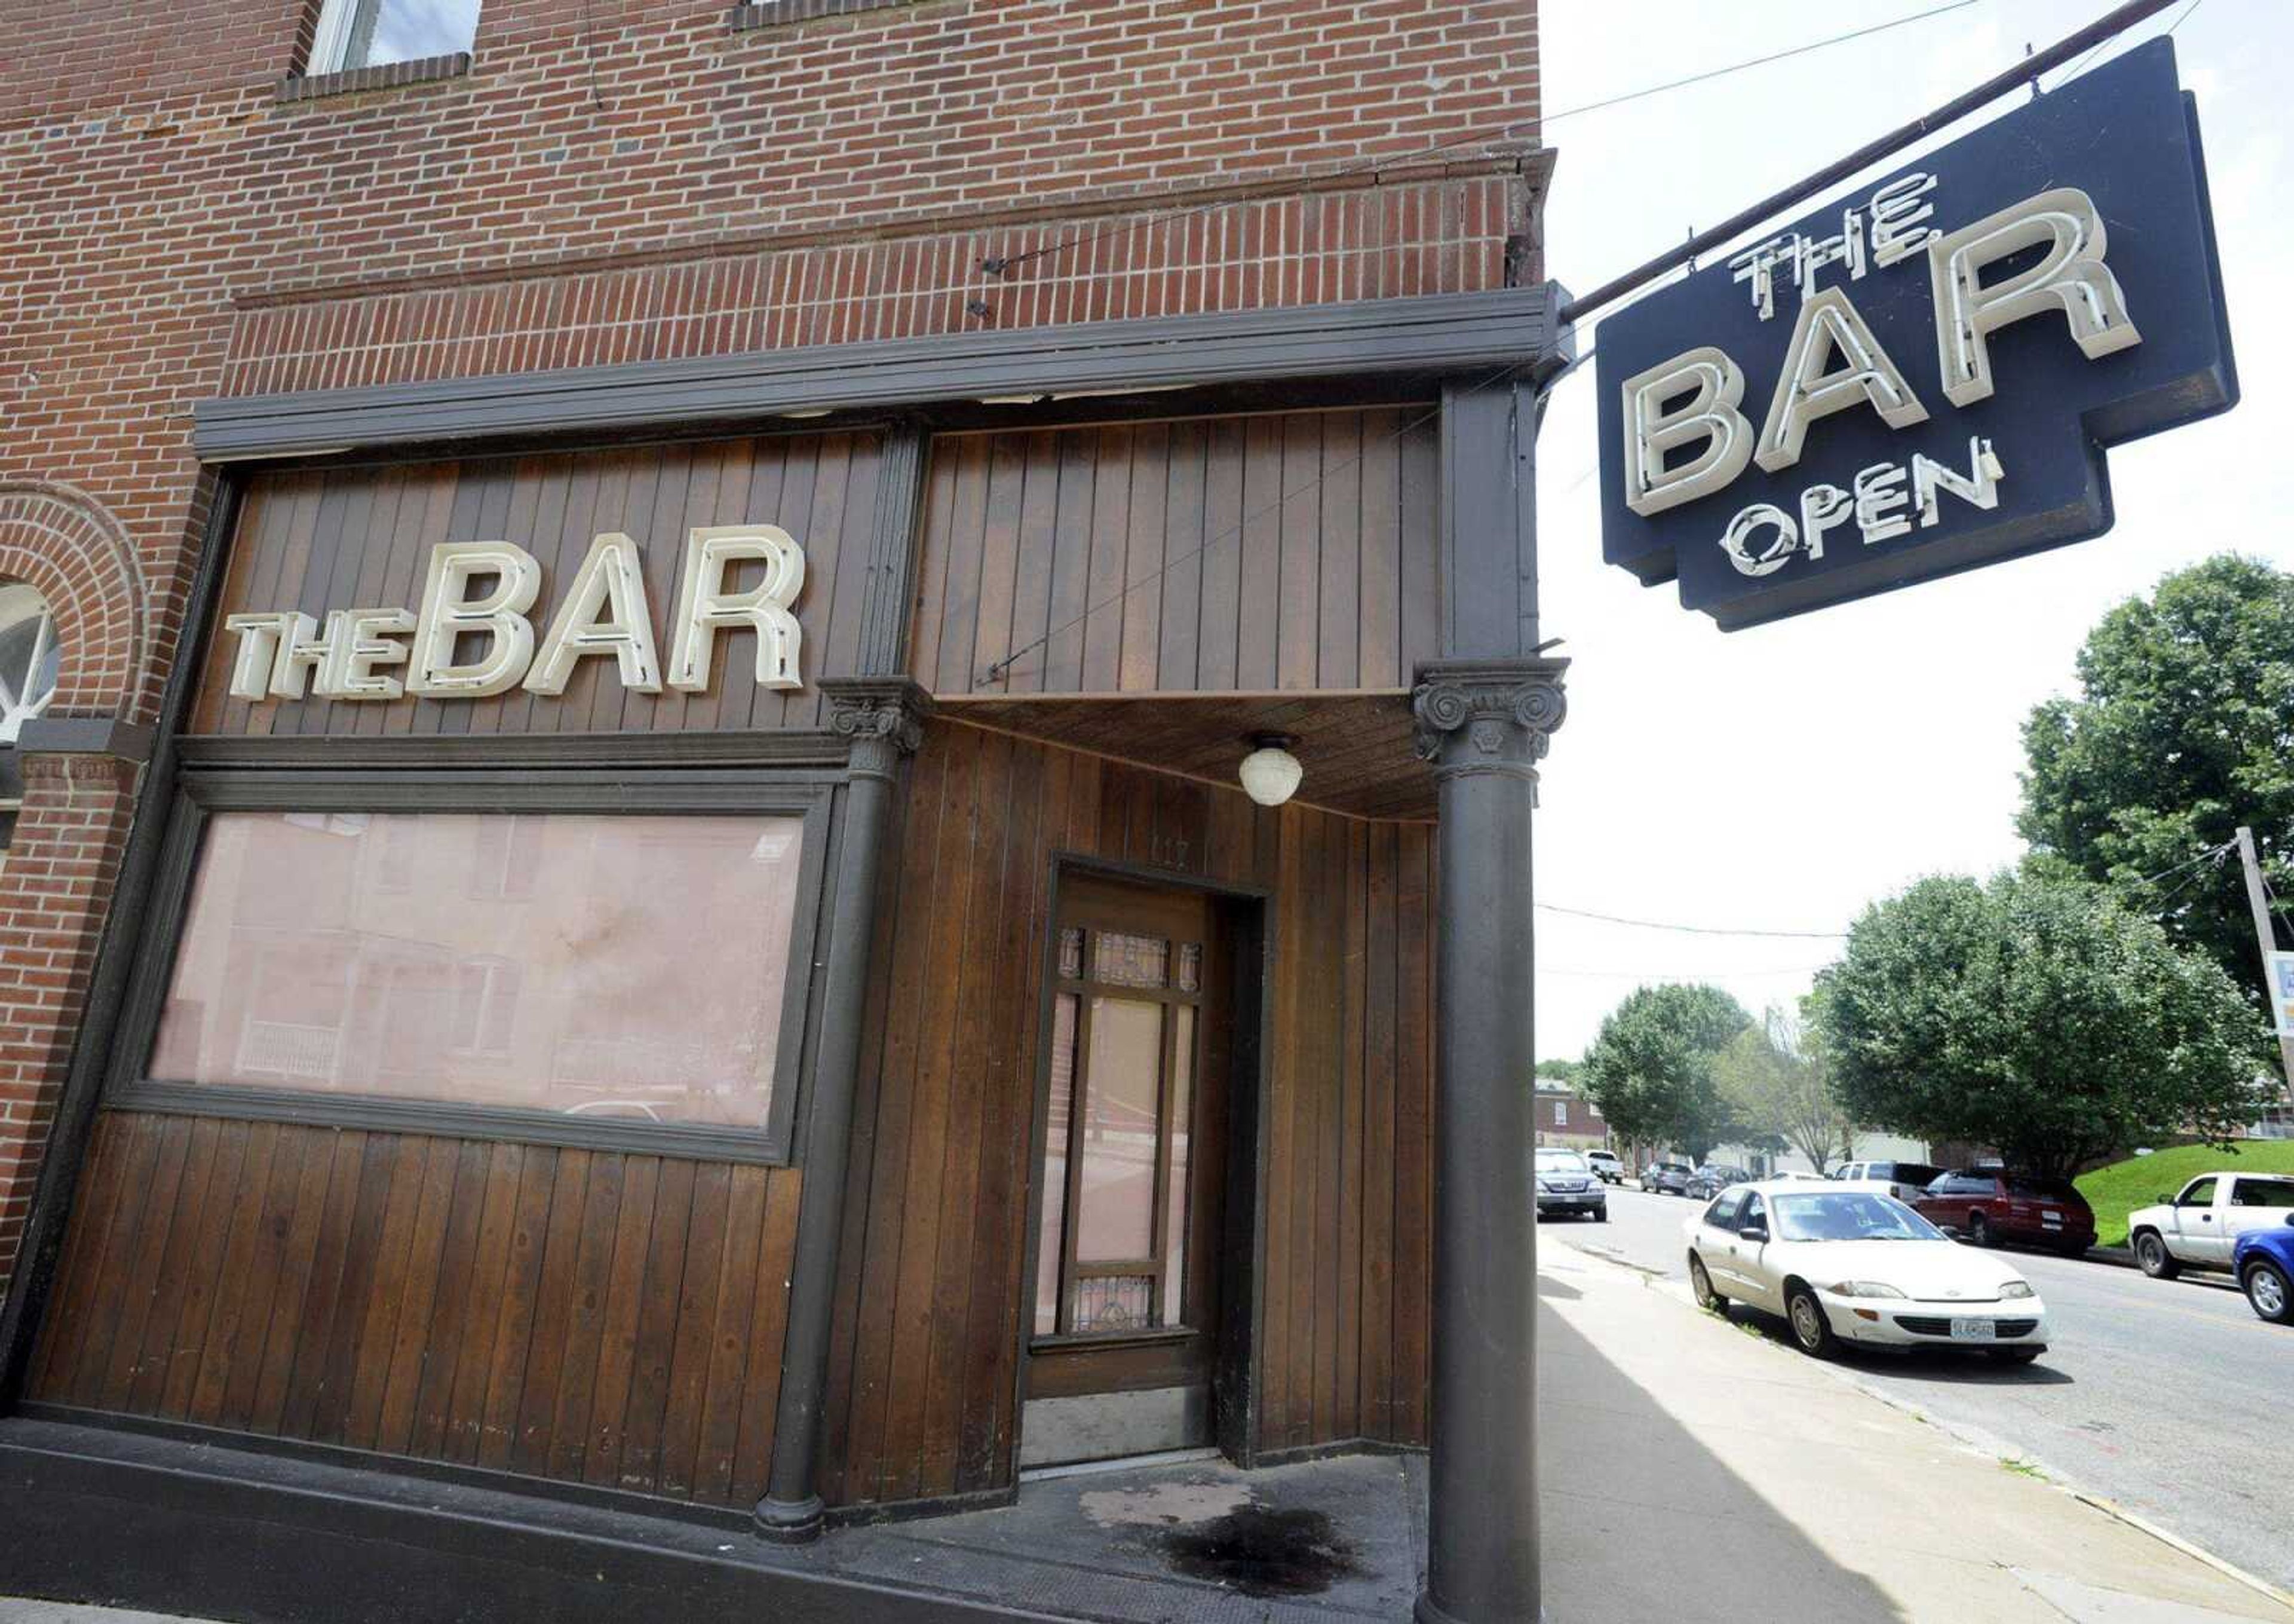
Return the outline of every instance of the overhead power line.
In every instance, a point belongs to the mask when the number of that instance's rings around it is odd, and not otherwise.
[[[1705,936],[1834,940],[1845,939],[1846,932],[1714,927],[1631,918],[1546,903],[1535,903],[1538,910],[1623,926]]]

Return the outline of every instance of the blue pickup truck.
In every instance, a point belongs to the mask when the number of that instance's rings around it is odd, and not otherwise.
[[[2232,1268],[2257,1316],[2280,1325],[2294,1324],[2294,1214],[2283,1223],[2266,1228],[2250,1229],[2239,1237],[2232,1256]]]

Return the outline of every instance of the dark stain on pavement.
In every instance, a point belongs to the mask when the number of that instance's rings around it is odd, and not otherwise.
[[[1304,1508],[1276,1510],[1248,1505],[1211,1522],[1170,1531],[1162,1536],[1163,1547],[1175,1570],[1186,1576],[1217,1583],[1254,1598],[1297,1597],[1322,1594],[1334,1580],[1360,1573],[1352,1547],[1334,1532],[1330,1517],[1322,1512]]]

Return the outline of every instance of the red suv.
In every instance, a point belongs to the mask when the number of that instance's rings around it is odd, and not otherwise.
[[[1923,1217],[1980,1246],[2013,1240],[2048,1247],[2068,1256],[2079,1256],[2096,1242],[2095,1219],[2087,1201],[2069,1181],[2032,1177],[1990,1166],[1947,1172],[1932,1181],[1914,1206]]]

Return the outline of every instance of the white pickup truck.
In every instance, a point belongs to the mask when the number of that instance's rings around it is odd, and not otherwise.
[[[2129,1214],[2129,1243],[2144,1272],[2152,1278],[2172,1279],[2185,1267],[2227,1270],[2237,1238],[2246,1230],[2285,1223],[2294,1206],[2294,1175],[2219,1172],[2193,1177],[2176,1196]]]

